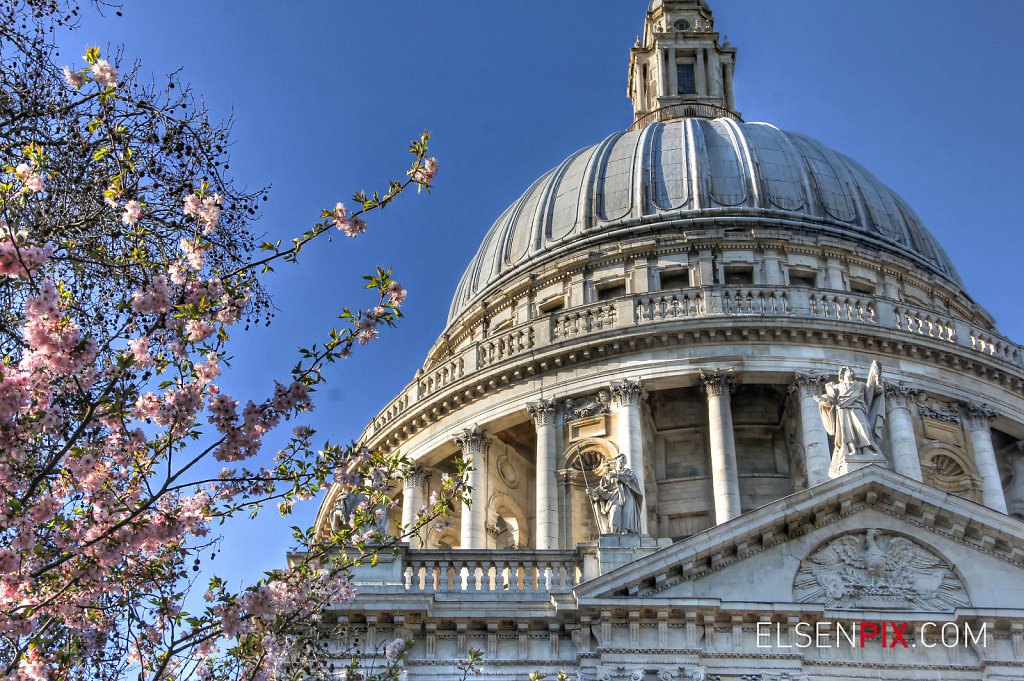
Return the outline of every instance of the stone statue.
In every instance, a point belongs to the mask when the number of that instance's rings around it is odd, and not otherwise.
[[[339,496],[334,505],[331,516],[331,527],[333,532],[339,532],[349,525],[353,515],[361,505],[368,501],[368,496],[360,492],[348,492]],[[378,531],[383,537],[389,533],[387,512],[383,505],[378,504],[374,511],[377,523],[364,527],[364,531]]]
[[[866,461],[886,461],[879,447],[885,418],[884,394],[878,362],[873,362],[866,382],[857,380],[851,367],[844,367],[840,370],[838,380],[828,384],[824,395],[814,396],[820,407],[820,413],[828,434],[834,437],[834,446],[829,473],[831,479],[849,472],[848,462],[850,458]]]
[[[588,488],[586,493],[594,499],[596,511],[603,534],[641,534],[641,511],[643,503],[643,493],[632,470],[625,465],[625,455],[620,455],[615,459],[616,467],[611,469],[604,475],[596,488]]]

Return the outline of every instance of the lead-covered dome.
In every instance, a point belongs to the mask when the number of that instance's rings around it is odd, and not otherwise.
[[[908,204],[856,161],[805,135],[784,131],[766,123],[745,123],[726,118],[684,118],[611,135],[598,144],[578,151],[533,183],[494,223],[459,283],[449,314],[450,324],[479,297],[514,273],[537,264],[550,255],[588,246],[596,240],[613,239],[624,231],[648,225],[652,230],[680,232],[727,227],[729,218],[759,221],[758,229],[782,228],[789,232],[815,231],[890,251],[908,258],[962,288],[962,283],[949,258]]]

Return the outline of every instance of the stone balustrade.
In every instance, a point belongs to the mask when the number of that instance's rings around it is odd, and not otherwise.
[[[478,367],[484,367],[504,360],[513,357],[534,347],[534,330],[532,324],[524,324],[495,334],[478,344]]]
[[[580,583],[582,576],[582,561],[577,551],[555,550],[532,551],[448,550],[411,550],[403,553],[404,563],[400,569],[404,575],[404,584],[406,591],[439,593],[452,592],[487,592],[506,591],[510,593],[535,594],[546,599],[551,592],[567,592]]]
[[[971,322],[894,300],[862,293],[777,286],[715,286],[632,294],[541,316],[463,346],[451,357],[417,378],[373,420],[365,435],[371,436],[388,428],[393,421],[414,410],[418,403],[482,370],[558,344],[609,331],[626,332],[630,329],[662,323],[700,322],[709,318],[756,316],[830,320],[862,324],[889,329],[959,347],[1024,369],[1024,348]],[[457,408],[466,394],[454,393],[444,409]]]
[[[556,342],[573,338],[594,332],[615,328],[617,316],[615,306],[608,302],[601,302],[558,313],[552,332],[552,340]]]

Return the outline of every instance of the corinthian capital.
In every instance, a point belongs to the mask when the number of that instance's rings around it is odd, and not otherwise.
[[[970,430],[977,430],[988,427],[990,423],[998,414],[986,405],[970,402],[963,412],[965,426]]]
[[[790,388],[790,392],[796,393],[798,397],[814,397],[823,393],[822,385],[825,381],[827,377],[811,373],[796,372],[794,376],[794,381]]]
[[[406,486],[410,488],[415,487],[417,488],[422,487],[428,476],[426,471],[421,465],[412,465],[404,472],[404,482]]]
[[[486,451],[489,447],[491,440],[485,436],[484,432],[475,426],[471,429],[464,429],[462,433],[458,434],[454,438],[455,443],[461,448],[464,455],[475,455]]]
[[[612,397],[618,407],[629,406],[637,406],[643,402],[647,396],[646,392],[643,388],[641,378],[634,381],[623,379],[618,383],[612,384],[611,389]]]
[[[540,402],[527,404],[527,408],[533,421],[534,425],[538,428],[542,426],[556,425],[558,416],[557,403],[553,400],[541,400]]]
[[[708,397],[717,396],[728,396],[735,387],[735,381],[734,376],[731,370],[723,371],[716,367],[713,371],[706,372],[703,370],[699,370],[700,377],[703,384],[704,391]]]
[[[904,382],[886,382],[884,391],[886,398],[886,404],[888,409],[899,408],[909,408],[910,405],[917,393],[916,389],[904,385]]]

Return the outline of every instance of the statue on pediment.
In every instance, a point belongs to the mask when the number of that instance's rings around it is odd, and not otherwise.
[[[826,385],[825,393],[814,398],[819,404],[821,417],[828,434],[834,438],[834,445],[829,476],[835,478],[848,472],[850,459],[866,462],[886,460],[880,448],[885,417],[885,400],[880,368],[878,362],[873,362],[866,382],[858,380],[849,366],[841,368],[837,380]]]
[[[625,454],[620,454],[615,460],[615,466],[609,468],[601,478],[597,487],[587,488],[586,492],[593,499],[602,534],[641,534],[641,516],[643,505],[643,493],[634,473],[626,464]]]

